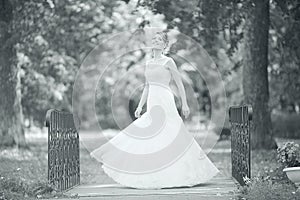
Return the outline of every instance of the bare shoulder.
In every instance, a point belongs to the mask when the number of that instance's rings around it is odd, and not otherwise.
[[[167,62],[166,60],[166,65],[169,67],[174,67],[172,68],[176,67],[176,64],[173,58],[171,57],[166,56],[167,60],[166,58]]]

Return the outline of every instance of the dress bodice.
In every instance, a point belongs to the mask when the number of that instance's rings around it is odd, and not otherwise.
[[[149,84],[153,83],[154,84],[162,84],[168,86],[169,86],[170,81],[171,79],[171,75],[170,71],[167,67],[166,64],[171,58],[164,56],[164,57],[159,59],[155,61],[152,59],[146,62],[145,77]]]

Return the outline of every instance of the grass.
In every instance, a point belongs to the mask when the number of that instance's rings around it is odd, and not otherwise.
[[[240,193],[241,193],[240,198],[250,200],[270,200],[268,199],[277,200],[300,200],[300,194],[296,190],[296,186],[291,182],[283,171],[283,167],[276,161],[277,150],[253,150],[251,153],[251,163],[251,180],[248,185],[243,187],[239,187]]]
[[[276,149],[272,150],[251,150],[251,183],[247,186],[242,186],[238,187],[240,194],[238,197],[239,199],[248,200],[300,200],[300,194],[296,190],[295,184],[291,182],[283,171],[283,167],[278,163],[276,158],[277,154]],[[224,170],[228,173],[227,175],[231,176],[231,154],[226,152],[222,153],[209,153],[208,155],[217,165],[222,166]],[[230,141],[221,141],[215,145],[214,149],[226,149],[230,148]]]
[[[45,137],[42,139],[33,138],[35,139],[28,141],[30,149],[19,149],[12,148],[0,149],[0,200],[5,199],[11,199],[16,200],[23,199],[50,198],[70,198],[57,191],[47,184],[47,141]],[[276,160],[276,150],[257,150],[252,152],[252,169],[251,171],[252,177],[259,177],[263,180],[268,180],[265,182],[261,181],[249,187],[240,187],[241,194],[241,198],[244,198],[250,195],[265,195],[260,193],[265,191],[269,194],[276,193],[272,190],[286,194],[292,194],[295,190],[295,186],[291,183],[283,172]],[[105,184],[114,183],[114,181],[104,174],[100,164],[95,160],[90,157],[89,152],[82,144],[81,147],[80,159],[81,167],[81,184]],[[228,151],[230,148],[230,141],[226,140],[217,143],[213,148],[222,151],[213,151],[208,154],[208,157],[216,164],[218,168],[226,172],[229,177],[231,174],[231,155]],[[268,181],[278,184],[274,186],[270,185]],[[265,187],[263,190],[258,189],[256,186]]]
[[[47,139],[45,136],[38,138],[35,135],[31,138],[27,138],[30,149],[22,149],[10,148],[0,149],[0,161],[1,165],[0,170],[0,184],[1,188],[0,193],[0,199],[11,199],[16,200],[23,199],[50,198],[54,198],[67,197],[47,184],[47,169],[48,165],[47,156]],[[107,184],[114,183],[114,181],[104,174],[100,164],[95,160],[90,157],[88,150],[84,148],[84,145],[81,145],[80,159],[81,167],[81,185],[96,184]],[[220,167],[228,165],[228,161],[230,160],[230,153],[225,155],[220,153],[210,153],[209,157]],[[223,148],[229,144],[219,143],[214,148]]]
[[[7,200],[21,200],[47,198],[77,198],[64,195],[62,192],[57,191],[47,183],[48,156],[47,137],[45,137],[46,132],[42,133],[31,133],[26,135],[27,142],[29,146],[29,149],[6,148],[0,148],[0,200],[4,199]],[[105,176],[99,163],[91,158],[88,151],[81,145],[80,155],[81,171],[81,184],[110,183],[115,183],[109,177]]]
[[[1,165],[0,170],[0,199],[22,200],[27,199],[45,198],[60,197],[64,196],[62,193],[57,191],[53,188],[47,184],[47,145],[44,143],[29,143],[30,149],[4,148],[0,149],[0,161]]]

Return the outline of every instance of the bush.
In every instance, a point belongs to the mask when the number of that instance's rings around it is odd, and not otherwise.
[[[272,121],[274,136],[280,137],[283,138],[287,138],[300,139],[300,115],[295,113],[283,113],[275,112],[277,113],[272,113]]]
[[[295,142],[286,142],[283,146],[278,148],[277,151],[277,156],[278,162],[282,164],[285,167],[299,167],[300,165],[300,149],[299,145],[294,143]]]
[[[254,200],[285,200],[283,199],[292,200],[299,200],[299,197],[300,193],[295,191],[297,190],[293,184],[280,183],[276,182],[272,182],[271,178],[269,176],[265,177],[255,177],[251,179],[247,179],[245,180],[246,184],[246,186],[241,187],[240,190],[241,193],[240,196],[241,199]]]

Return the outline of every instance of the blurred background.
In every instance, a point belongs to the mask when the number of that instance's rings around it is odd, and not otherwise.
[[[174,30],[182,34],[170,34],[170,45],[167,52],[175,61],[181,74],[187,93],[191,114],[185,122],[190,131],[197,135],[206,130],[212,114],[212,108],[220,118],[224,117],[221,111],[232,105],[251,104],[253,108],[252,148],[257,149],[276,149],[274,138],[293,139],[300,139],[300,35],[300,3],[296,0],[245,1],[241,0],[191,0],[187,1],[175,0],[115,0],[28,0],[24,1],[8,0],[0,0],[0,109],[1,187],[8,185],[3,174],[11,174],[7,177],[23,177],[29,182],[44,179],[46,184],[47,156],[47,130],[45,126],[46,111],[53,108],[73,112],[74,102],[80,102],[75,109],[81,120],[81,130],[92,131],[100,124],[107,134],[113,135],[134,120],[134,112],[142,93],[142,87],[137,87],[144,83],[143,69],[145,61],[151,57],[151,51],[146,50],[149,40],[146,29],[153,27]],[[230,126],[226,111],[225,124],[213,124],[217,139],[227,141],[227,143],[220,143],[212,156],[216,163],[230,171]],[[275,152],[261,152],[254,155],[254,167],[255,173],[261,170],[261,166],[269,162],[272,170],[276,165]],[[97,182],[98,163],[82,165],[83,183]],[[176,104],[180,114],[182,105],[173,81],[171,86],[176,98]],[[93,162],[86,151],[82,149],[81,158],[83,163]],[[31,148],[31,151],[17,151],[8,148],[13,146]],[[121,127],[116,123],[113,110],[122,121]],[[218,74],[212,73],[213,68],[220,72],[222,83],[218,81]],[[192,46],[197,43],[203,46],[200,51]],[[18,179],[15,187],[23,191]],[[75,81],[80,87],[73,91]],[[197,60],[196,65],[186,58]],[[224,85],[226,96],[222,95]],[[96,118],[92,115],[96,108]],[[130,117],[122,120],[129,113]],[[202,69],[200,74],[196,68]],[[93,134],[89,140],[95,139]],[[105,75],[98,81],[101,74]],[[32,190],[24,189],[27,193]]]
[[[5,112],[1,112],[2,126],[7,126],[11,122],[6,118],[14,117],[18,123],[14,123],[17,129],[43,128],[46,111],[51,108],[64,109],[72,112],[72,91],[77,72],[88,54],[90,62],[99,63],[99,58],[110,61],[114,60],[114,66],[107,76],[105,82],[98,84],[95,109],[102,127],[114,129],[118,128],[114,122],[111,110],[111,95],[116,82],[124,73],[136,68],[141,68],[129,74],[126,81],[122,80],[116,92],[121,97],[127,96],[130,100],[130,106],[119,109],[128,109],[134,120],[133,113],[141,95],[142,89],[136,92],[134,96],[129,91],[134,85],[143,81],[141,64],[149,57],[149,52],[138,50],[121,55],[122,47],[118,50],[109,51],[110,44],[103,44],[93,56],[89,53],[111,35],[124,31],[131,31],[133,36],[139,35],[143,40],[143,28],[150,27],[163,27],[177,30],[191,38],[203,46],[213,60],[221,74],[225,86],[227,98],[227,105],[237,105],[243,103],[245,95],[243,95],[243,77],[252,76],[249,72],[243,75],[242,70],[247,55],[243,46],[248,43],[245,35],[246,25],[250,20],[245,20],[248,13],[251,9],[251,4],[241,1],[217,1],[213,3],[209,1],[179,1],[175,3],[166,0],[146,1],[118,1],[92,0],[84,1],[78,0],[58,1],[54,0],[40,1],[1,1],[1,52],[1,94],[6,94],[2,99],[2,103]],[[264,26],[268,26],[269,32],[266,45],[268,49],[267,82],[263,84],[269,89],[262,92],[269,97],[268,108],[271,114],[272,128],[274,136],[300,138],[299,127],[299,101],[300,97],[299,60],[299,4],[295,1],[278,1],[274,0],[270,2],[268,23],[256,24],[258,29]],[[218,88],[209,92],[203,78],[185,60],[173,56],[182,74],[185,86],[190,85],[198,102],[199,110],[192,110],[199,115],[195,121],[203,123],[210,119],[211,103],[224,107],[224,99],[218,99]],[[83,106],[89,104],[90,98],[87,94],[89,89],[89,85],[79,94],[82,107],[81,118],[85,119],[82,124],[82,129],[88,129],[94,126],[98,121],[89,120],[90,111]],[[186,43],[173,43],[168,50],[174,55],[196,56]],[[85,83],[87,79],[95,79],[91,83],[96,83],[102,69],[90,63],[90,67],[86,72],[86,76],[81,76],[81,81]],[[11,138],[8,134],[6,139],[0,142],[9,145],[17,139]],[[216,102],[211,102],[210,93],[215,93]],[[133,39],[130,45],[134,46],[142,42]],[[6,131],[2,131],[0,136],[4,137]],[[251,87],[252,82],[247,86],[244,82],[244,87]],[[9,76],[14,77],[13,81],[9,80]],[[225,128],[229,127],[229,123],[225,123]],[[179,111],[180,105],[176,98]],[[264,57],[258,52],[257,56]],[[206,79],[213,78],[207,75]],[[16,124],[20,123],[22,127]]]

